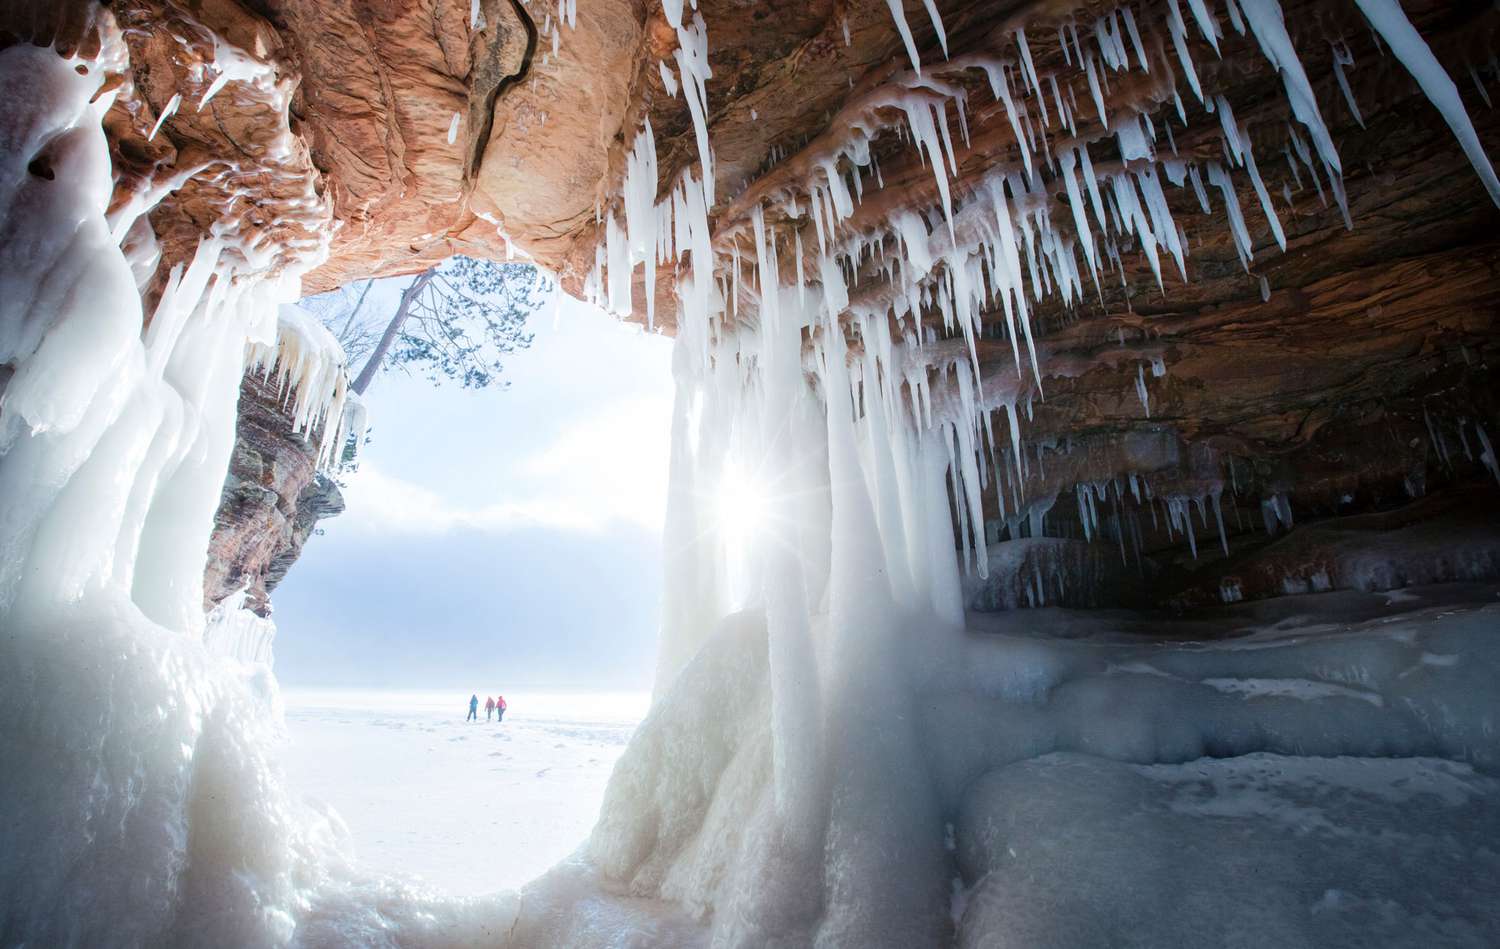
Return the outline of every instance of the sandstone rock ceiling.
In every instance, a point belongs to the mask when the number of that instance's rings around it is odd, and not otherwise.
[[[1475,476],[1472,419],[1495,418],[1494,360],[1500,215],[1440,114],[1349,2],[1282,2],[1280,8],[1340,156],[1351,226],[1285,149],[1293,126],[1281,78],[1251,37],[1224,26],[1217,53],[1188,17],[1186,43],[1206,96],[1224,95],[1247,134],[1287,241],[1281,252],[1246,174],[1233,176],[1255,258],[1243,268],[1218,192],[1204,215],[1191,188],[1165,187],[1170,213],[1187,238],[1186,282],[1163,253],[1162,287],[1131,240],[1115,240],[1121,258],[1071,307],[1049,295],[1033,311],[1046,398],[1012,368],[1012,343],[987,331],[976,347],[985,386],[1012,387],[1028,405],[1023,448],[1040,466],[1028,498],[1137,470],[1188,496],[1238,458],[1248,495],[1287,494],[1302,513],[1385,505],[1434,481]],[[152,215],[165,268],[188,257],[198,236],[227,217],[258,227],[268,253],[300,253],[326,239],[330,258],[305,283],[319,290],[359,277],[418,271],[454,252],[505,257],[513,245],[553,271],[568,291],[582,291],[604,237],[600,214],[618,213],[626,156],[649,121],[658,157],[658,198],[700,160],[684,93],[670,94],[659,62],[670,61],[679,39],[657,5],[598,0],[568,11],[536,0],[477,3],[121,0],[111,5],[130,43],[121,78],[130,88],[110,116],[122,202],[173,184]],[[877,233],[900,207],[924,211],[937,239],[943,220],[934,174],[892,108],[866,107],[912,68],[886,4],[702,2],[713,75],[705,84],[717,197],[709,215],[722,268],[734,249],[750,260],[749,211],[764,202],[767,224],[785,238],[797,225],[780,209],[789,199],[807,207],[807,177],[823,145],[847,135],[851,121],[883,126],[870,145],[883,183],[869,180],[843,231]],[[1083,72],[1063,47],[1059,25],[1076,23],[1093,58],[1089,25],[1116,5],[1073,2],[976,3],[938,2],[949,56],[920,8],[906,10],[927,75],[965,94],[967,135],[948,108],[957,168],[951,184],[955,219],[980,200],[985,175],[1023,162],[1015,131],[973,56],[1015,57],[1015,30],[1025,28],[1036,71],[1070,83],[1076,138],[1052,120],[1036,158],[1055,221],[1069,222],[1072,202],[1046,154],[1079,143],[1101,169],[1122,159],[1113,131],[1101,123]],[[1148,114],[1158,156],[1228,163],[1222,125],[1190,92],[1161,1],[1131,3],[1152,71],[1098,69],[1107,115]],[[1499,90],[1494,49],[1500,14],[1487,2],[1404,1],[1403,9],[1454,78],[1487,152],[1500,152],[1500,130],[1485,89]],[[16,5],[2,21],[10,41],[89,43],[86,4]],[[270,64],[275,81],[232,82],[199,108],[225,61]],[[657,268],[655,319],[669,333],[675,316],[671,267]],[[1361,113],[1357,119],[1335,79],[1340,58]],[[645,285],[635,272],[633,319],[643,320]],[[855,296],[882,292],[868,263]],[[1148,358],[1166,366],[1165,376],[1142,371]],[[1174,86],[1189,118],[1177,120]],[[808,258],[816,242],[801,222]]]

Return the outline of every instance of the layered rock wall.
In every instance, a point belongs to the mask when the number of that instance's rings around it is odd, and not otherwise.
[[[206,611],[237,591],[245,590],[244,606],[263,616],[270,616],[270,595],[295,561],[320,520],[341,514],[344,504],[338,484],[317,470],[317,441],[295,432],[280,391],[259,372],[251,372],[242,382],[236,444],[210,543],[204,594]]]
[[[1197,23],[1175,35],[1167,3],[1136,5],[1141,44],[1128,43],[1125,69],[1106,69],[1089,26],[1114,9],[1097,3],[934,3],[945,36],[924,13],[905,16],[927,77],[913,80],[905,44],[885,3],[742,4],[703,0],[710,73],[703,84],[715,196],[706,212],[725,287],[731,257],[751,260],[749,215],[758,207],[783,244],[797,231],[806,257],[795,265],[816,281],[809,198],[832,148],[859,129],[879,172],[835,156],[832,168],[864,188],[836,238],[894,251],[896,216],[914,211],[939,251],[945,216],[930,158],[913,145],[901,102],[919,88],[941,100],[949,130],[951,209],[961,231],[983,207],[995,171],[1023,168],[1023,141],[1032,139],[1039,194],[1056,222],[1070,221],[1074,205],[1051,157],[1082,149],[1102,173],[1130,165],[1117,120],[1141,114],[1150,123],[1154,158],[1201,165],[1230,161],[1226,115],[1257,157],[1274,226],[1249,176],[1238,169],[1206,215],[1190,187],[1164,189],[1185,250],[1185,280],[1166,259],[1160,286],[1138,243],[1099,231],[1113,261],[1075,302],[1045,294],[1032,309],[1040,377],[1013,371],[1013,348],[992,300],[973,359],[990,400],[1024,406],[1019,487],[1000,475],[983,502],[992,529],[1031,504],[1052,501],[1051,534],[1084,534],[1078,486],[1106,484],[1104,505],[1136,505],[1127,477],[1149,478],[1156,499],[1220,497],[1231,541],[1268,505],[1286,504],[1289,521],[1392,508],[1445,485],[1485,480],[1479,429],[1500,438],[1494,380],[1500,214],[1441,113],[1350,2],[1285,1],[1275,4],[1341,162],[1342,210],[1333,183],[1294,152],[1285,77],[1255,35],[1221,17],[1212,43]],[[684,95],[680,35],[656,4],[552,5],[537,0],[366,4],[279,0],[180,5],[162,0],[119,0],[109,5],[128,41],[122,93],[109,118],[119,204],[155,202],[149,235],[130,236],[147,298],[216,221],[236,220],[272,255],[326,248],[327,260],[304,283],[315,291],[363,277],[418,271],[457,251],[497,258],[528,253],[576,293],[596,274],[609,218],[620,214],[627,158],[648,122],[654,138],[657,199],[702,165],[697,130]],[[1409,0],[1400,6],[1450,76],[1485,152],[1500,146],[1494,44],[1500,17],[1489,4]],[[0,23],[6,42],[90,44],[92,4],[11,4]],[[1032,99],[1021,127],[997,98],[983,64],[996,66],[1015,98],[1028,99],[1026,72],[1063,79],[1048,119]],[[852,305],[869,312],[892,304],[878,266],[864,260]],[[1164,529],[1129,530],[1139,553],[1183,559],[1181,531]],[[653,292],[657,324],[673,333],[675,266],[660,266]],[[1248,247],[1239,247],[1223,208],[1231,195],[1244,219]],[[646,285],[634,272],[630,319],[644,320]],[[1013,469],[999,410],[996,470]],[[1124,457],[1119,446],[1149,442],[1159,454]],[[1112,542],[1127,527],[1109,511],[1104,528]],[[1058,225],[1080,264],[1085,241]],[[1096,69],[1097,98],[1078,59],[1085,53]],[[248,563],[224,566],[223,577],[257,573]],[[782,280],[792,279],[791,247],[782,247]],[[1016,58],[1020,30],[1025,30],[1029,68]],[[911,332],[892,310],[893,332]]]

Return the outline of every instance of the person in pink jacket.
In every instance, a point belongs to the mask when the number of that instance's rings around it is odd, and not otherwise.
[[[496,722],[503,721],[503,716],[508,706],[502,694],[495,699],[496,715]]]

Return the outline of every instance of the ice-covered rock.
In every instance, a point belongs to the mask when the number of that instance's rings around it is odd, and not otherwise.
[[[1497,855],[1482,842],[1496,831],[1498,782],[1467,765],[1431,758],[1290,757],[1264,753],[1170,764],[1130,764],[1074,753],[1055,753],[994,770],[970,786],[955,822],[964,890],[956,945],[998,947],[1273,945],[1290,947],[1484,945],[1500,936],[1500,923],[1480,881],[1500,871]]]

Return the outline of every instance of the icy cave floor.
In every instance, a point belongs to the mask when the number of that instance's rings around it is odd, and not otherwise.
[[[944,881],[920,865],[890,864],[893,887],[940,889],[947,904],[952,944],[965,947],[1194,946],[1487,946],[1499,944],[1500,747],[1495,739],[1500,648],[1500,584],[1425,586],[1384,593],[1332,592],[1236,604],[1186,619],[1060,608],[973,615],[950,649],[916,648],[907,659],[916,697],[903,707],[872,700],[866,714],[918,732],[919,760],[885,763],[930,777],[942,820],[915,833],[942,839]],[[522,891],[514,944],[538,938],[569,945],[707,945],[746,934],[725,908],[745,902],[737,887],[766,885],[742,876],[733,853],[772,845],[755,837],[769,791],[769,722],[763,702],[765,631],[757,616],[729,620],[640,729],[617,769],[592,846]],[[721,750],[686,747],[695,727],[699,742],[723,741]],[[782,944],[829,943],[809,931]]]

